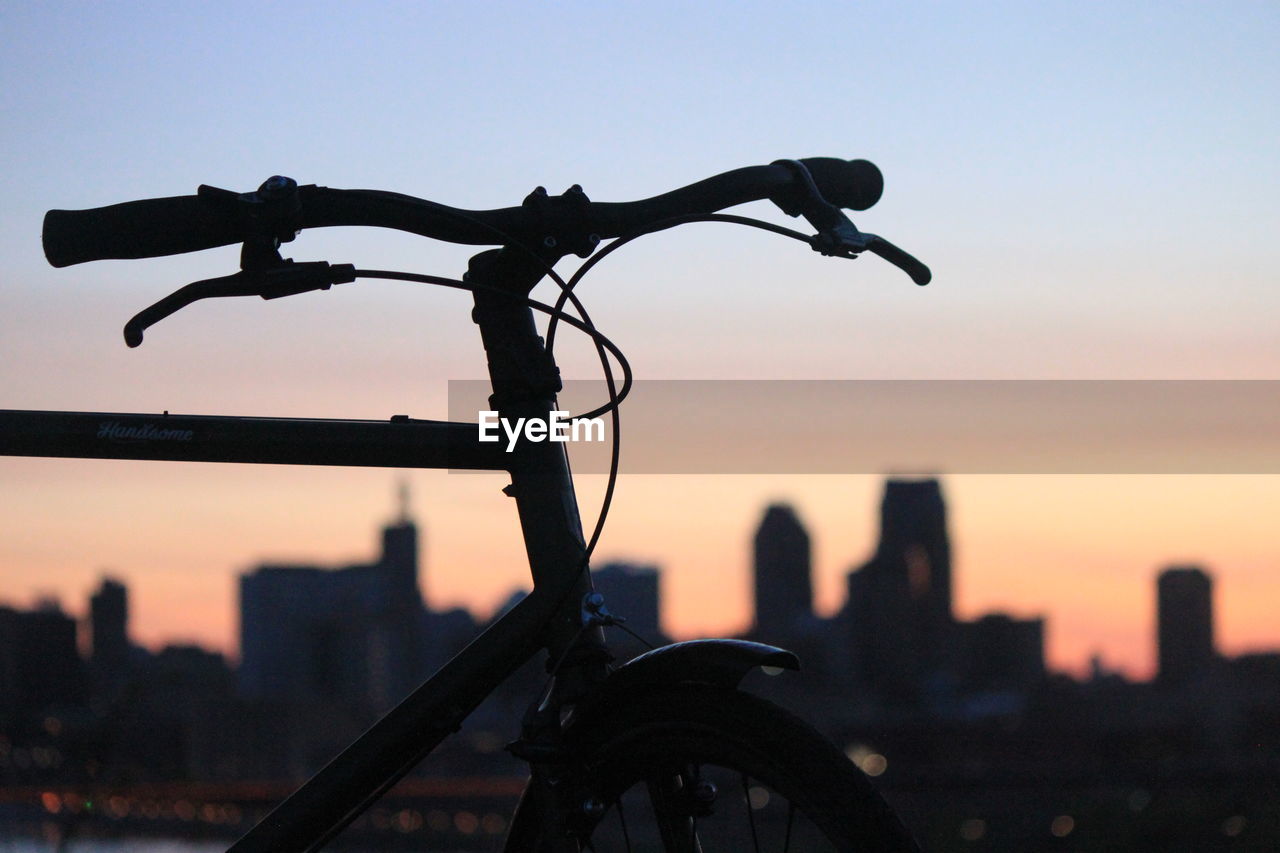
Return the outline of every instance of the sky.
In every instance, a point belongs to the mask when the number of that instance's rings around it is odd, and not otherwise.
[[[193,192],[202,182],[246,192],[276,173],[327,186],[389,189],[471,209],[515,205],[537,184],[558,192],[577,182],[597,201],[642,198],[736,167],[804,156],[867,157],[886,174],[883,201],[852,220],[925,259],[936,278],[924,289],[878,259],[824,260],[798,244],[726,225],[694,225],[629,245],[591,275],[580,292],[593,317],[645,379],[1280,379],[1277,159],[1280,10],[1272,3],[875,3],[617,3],[280,3],[273,4],[53,3],[7,8],[0,34],[0,252],[0,407],[327,417],[445,416],[447,381],[485,375],[465,295],[399,283],[365,282],[281,301],[231,300],[194,306],[155,328],[139,350],[125,349],[119,331],[131,314],[186,282],[235,271],[234,247],[169,258],[49,268],[38,244],[43,212]],[[235,652],[234,577],[264,558],[336,562],[371,557],[376,527],[392,515],[397,472],[3,458],[0,467],[0,600],[24,606],[47,592],[77,614],[104,571],[130,583],[136,639],[151,646],[187,639]],[[943,473],[956,557],[957,613],[967,618],[996,608],[1047,617],[1050,662],[1079,672],[1093,654],[1137,676],[1151,671],[1155,572],[1171,563],[1200,562],[1215,574],[1219,646],[1231,653],[1280,645],[1270,612],[1280,596],[1280,543],[1273,532],[1280,482],[1276,475],[988,475]],[[599,553],[663,565],[668,625],[681,637],[737,630],[749,620],[749,536],[769,500],[791,500],[813,533],[819,609],[839,608],[844,574],[873,548],[880,471],[836,476],[626,476]],[[425,592],[432,603],[490,610],[525,579],[518,531],[497,477],[413,471],[414,508],[426,536]],[[463,271],[470,250],[384,230],[330,229],[302,234],[286,256],[449,275]],[[566,337],[559,357],[566,377],[595,377],[590,347]],[[604,479],[585,475],[578,484],[585,516],[592,520]],[[739,211],[793,225],[766,203]]]

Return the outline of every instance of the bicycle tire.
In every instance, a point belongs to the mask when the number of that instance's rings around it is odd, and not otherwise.
[[[847,757],[811,726],[776,705],[739,691],[700,685],[673,685],[597,709],[585,719],[570,724],[564,736],[570,757],[556,786],[567,793],[561,800],[580,805],[570,817],[583,848],[597,853],[650,851],[817,850],[899,853],[920,851],[910,834],[862,772]],[[530,788],[513,817],[506,850],[542,852],[565,847],[550,842]],[[717,788],[709,815],[688,807],[691,793],[710,779]],[[651,826],[641,826],[646,801],[655,816]],[[656,801],[675,796],[686,808]]]

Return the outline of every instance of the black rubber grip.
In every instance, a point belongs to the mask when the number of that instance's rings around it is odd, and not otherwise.
[[[826,201],[846,209],[866,210],[875,204],[881,197],[884,185],[883,176],[879,169],[870,161],[858,159],[848,161],[835,158],[818,157],[802,159]]]
[[[135,201],[86,210],[49,210],[44,219],[42,239],[46,258],[55,268],[101,259],[133,259],[186,253],[239,242],[245,238],[235,212],[199,196],[192,195]]]

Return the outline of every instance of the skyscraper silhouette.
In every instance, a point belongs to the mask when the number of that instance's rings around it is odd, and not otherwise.
[[[954,666],[951,565],[945,506],[937,479],[908,480],[891,479],[886,482],[882,504],[879,542],[874,557],[849,576],[847,616],[850,622],[856,662],[861,675],[888,696],[912,697],[932,678],[947,673]]]
[[[395,600],[414,610],[420,610],[423,605],[419,584],[419,531],[411,517],[409,489],[407,482],[401,482],[398,489],[399,510],[397,519],[382,529],[382,548],[380,564],[387,574],[386,582]]]
[[[303,701],[317,696],[347,702],[366,709],[385,710],[424,678],[426,613],[418,585],[418,530],[408,515],[407,491],[401,487],[399,518],[382,529],[381,552],[376,562],[335,569],[290,565],[261,565],[240,577],[241,655],[239,682],[241,693],[253,698],[291,698]]]
[[[128,618],[127,588],[121,583],[111,578],[103,577],[97,592],[90,597],[91,644],[90,653],[95,664],[123,660],[128,654],[127,626]]]
[[[1003,613],[990,613],[972,621],[956,623],[957,647],[963,658],[959,670],[963,686],[967,689],[981,691],[1004,690],[1028,690],[1042,682],[1046,674],[1044,659],[1044,618],[1018,619]]]
[[[18,720],[23,713],[33,713],[50,706],[79,704],[85,699],[87,687],[83,665],[78,653],[76,620],[64,613],[56,600],[44,600],[31,611],[17,611],[0,607],[0,639],[6,650],[0,657],[0,685],[6,689],[0,699],[0,721],[11,715]]]
[[[765,642],[784,642],[802,632],[812,615],[811,548],[808,534],[791,507],[785,504],[773,504],[768,507],[754,537],[755,634]]]
[[[94,677],[101,686],[109,689],[119,686],[127,676],[131,653],[131,645],[128,639],[128,597],[126,587],[118,581],[104,576],[98,590],[90,597],[90,658]]]
[[[1184,685],[1202,676],[1210,670],[1215,659],[1213,631],[1212,578],[1198,566],[1169,567],[1159,574],[1157,582],[1157,609],[1158,681],[1171,686]]]
[[[662,637],[660,621],[660,570],[655,566],[638,565],[624,562],[610,562],[592,572],[593,588],[605,596],[607,606],[611,612],[626,619],[628,628],[651,642],[658,642]]]

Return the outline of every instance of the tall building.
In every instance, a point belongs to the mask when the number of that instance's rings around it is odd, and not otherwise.
[[[773,504],[768,507],[754,537],[755,635],[765,642],[785,642],[803,632],[812,617],[811,547],[809,536],[792,507],[784,504]]]
[[[410,501],[407,483],[402,482],[398,488],[399,510],[397,519],[383,528],[381,557],[379,563],[387,574],[386,582],[388,590],[394,599],[420,609],[424,604],[421,596],[419,582],[419,531],[410,514]]]
[[[7,725],[47,709],[83,703],[87,697],[87,687],[83,665],[77,647],[77,626],[75,620],[64,613],[56,601],[44,601],[28,612],[0,607],[0,709],[0,721]]]
[[[850,625],[857,668],[862,677],[889,696],[911,697],[929,682],[954,670],[955,663],[950,547],[943,496],[937,479],[888,479],[882,500],[879,542],[872,558],[849,576],[846,616]]]
[[[660,622],[660,570],[655,566],[644,566],[621,562],[610,562],[592,572],[592,581],[594,589],[604,595],[607,607],[615,615],[625,618],[627,627],[649,641],[657,643],[662,637]]]
[[[271,698],[306,697],[344,692],[328,661],[335,643],[324,643],[324,623],[331,619],[330,588],[322,568],[293,565],[281,566],[263,564],[242,575],[239,580],[241,662],[238,671],[238,685],[241,693],[250,698]]]
[[[951,557],[944,502],[939,481],[935,479],[912,480],[890,479],[886,483],[882,501],[880,540],[874,560],[903,576],[916,612],[938,632],[952,620]]]
[[[126,586],[116,580],[104,577],[98,589],[90,598],[90,659],[96,680],[105,687],[117,686],[127,677],[132,649],[128,636],[128,599]]]
[[[1022,620],[1000,613],[991,613],[973,621],[957,623],[958,646],[963,657],[960,671],[963,687],[981,691],[1004,690],[1025,691],[1033,688],[1044,680],[1046,673],[1044,658],[1044,620],[1040,618]]]
[[[1159,574],[1157,582],[1157,611],[1158,681],[1170,685],[1181,685],[1193,681],[1210,670],[1216,658],[1213,634],[1212,578],[1198,566],[1169,567]]]
[[[18,645],[20,615],[16,610],[0,605],[0,732],[8,732],[13,730],[24,709],[21,707],[20,696],[22,673]]]
[[[407,495],[402,491],[399,517],[382,530],[380,557],[373,563],[333,569],[293,565],[261,565],[240,577],[241,663],[238,676],[240,692],[250,698],[294,699],[325,698],[368,710],[383,711],[408,693],[424,677],[427,619],[418,584],[418,529],[408,516]]]

